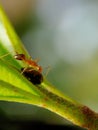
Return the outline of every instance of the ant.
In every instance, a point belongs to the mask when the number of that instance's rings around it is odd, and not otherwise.
[[[35,60],[27,59],[24,54],[16,54],[14,57],[15,59],[24,61],[24,62],[34,69],[41,73],[42,71],[42,67],[37,64],[37,60],[33,61]]]
[[[35,60],[35,61],[31,59],[27,59],[24,54],[19,54],[17,53],[14,57],[15,59],[24,61],[29,67],[23,68],[21,69],[21,73],[30,81],[34,84],[37,85],[42,83],[43,79],[42,71],[42,67],[37,64],[37,60]]]
[[[21,60],[25,62],[29,67],[27,67],[21,68],[21,73],[31,82],[36,85],[38,85],[42,83],[43,79],[42,71],[42,67],[37,64],[37,61],[39,60],[35,60],[35,61],[31,59],[27,59],[24,54],[19,54],[17,52],[15,56],[14,54],[14,58],[17,60]],[[4,56],[10,55],[8,54],[10,53],[6,54],[0,57],[1,58],[6,57]]]

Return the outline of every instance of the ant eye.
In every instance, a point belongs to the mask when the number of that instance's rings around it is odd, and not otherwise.
[[[14,57],[15,59],[20,60],[24,60],[25,59],[25,55],[23,54],[16,54]]]

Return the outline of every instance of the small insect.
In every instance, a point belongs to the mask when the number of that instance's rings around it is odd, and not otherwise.
[[[18,60],[23,60],[27,65],[28,63],[29,67],[31,67],[41,73],[42,71],[42,67],[37,64],[38,61],[36,59],[35,61],[31,59],[27,59],[24,54],[17,54],[13,57]]]
[[[21,73],[30,81],[34,84],[36,85],[41,84],[43,80],[43,76],[41,72],[42,72],[42,67],[37,64],[37,60],[35,61],[31,59],[27,59],[24,54],[16,54],[14,57],[15,59],[24,61],[24,62],[29,66],[21,69]]]

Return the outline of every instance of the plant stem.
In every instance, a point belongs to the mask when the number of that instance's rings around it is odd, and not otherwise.
[[[65,118],[77,125],[81,127],[86,128],[90,130],[98,130],[98,114],[96,113],[86,106],[83,105],[69,98],[64,96],[63,98],[63,94],[55,90],[57,89],[53,88],[52,88],[47,84],[46,84],[47,87],[45,87],[45,85],[42,84],[43,85],[37,86],[40,91],[44,94],[44,96],[41,106],[52,111]]]

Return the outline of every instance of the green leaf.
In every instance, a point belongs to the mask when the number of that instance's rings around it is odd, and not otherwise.
[[[11,61],[9,62],[16,67],[23,66],[23,63],[21,62],[19,62],[12,57],[17,53],[15,52],[26,54],[24,55],[29,56],[26,50],[18,37],[14,30],[14,29],[7,18],[1,6],[0,7],[0,56],[2,57],[3,55],[10,54],[2,59],[6,59]]]
[[[18,100],[17,100],[16,95],[14,97],[15,89],[17,93],[17,95],[20,95],[20,90],[29,93],[31,95],[32,93],[32,98],[34,95],[37,99],[40,95],[40,94],[37,88],[31,83],[23,76],[22,75],[20,71],[22,67],[25,67],[25,64],[22,62],[17,61],[19,60],[14,59],[14,54],[15,56],[16,52],[26,54],[24,55],[29,56],[23,45],[18,37],[10,23],[5,14],[2,8],[1,6],[0,9],[0,89],[3,91],[0,91],[0,95],[3,95],[3,99],[4,98],[4,94],[7,100],[7,96],[10,97],[10,102],[11,100],[14,101],[18,101],[19,102],[19,97]],[[12,95],[13,93],[13,98],[15,98],[16,98],[15,100],[12,99]],[[0,100],[2,100],[2,96],[0,96]],[[8,92],[9,94],[10,95],[6,95]],[[24,93],[23,98],[25,95]],[[6,85],[6,90],[5,88]],[[11,87],[12,89],[9,88]],[[6,92],[7,90],[7,93]],[[38,101],[39,103],[39,100]],[[33,105],[33,102],[32,103]]]
[[[34,105],[38,104],[38,105],[42,104],[42,102],[40,98],[41,97],[38,97],[35,95],[21,89],[17,88],[17,87],[10,84],[1,80],[0,81],[0,100],[9,101],[19,102],[23,103],[34,104]]]

